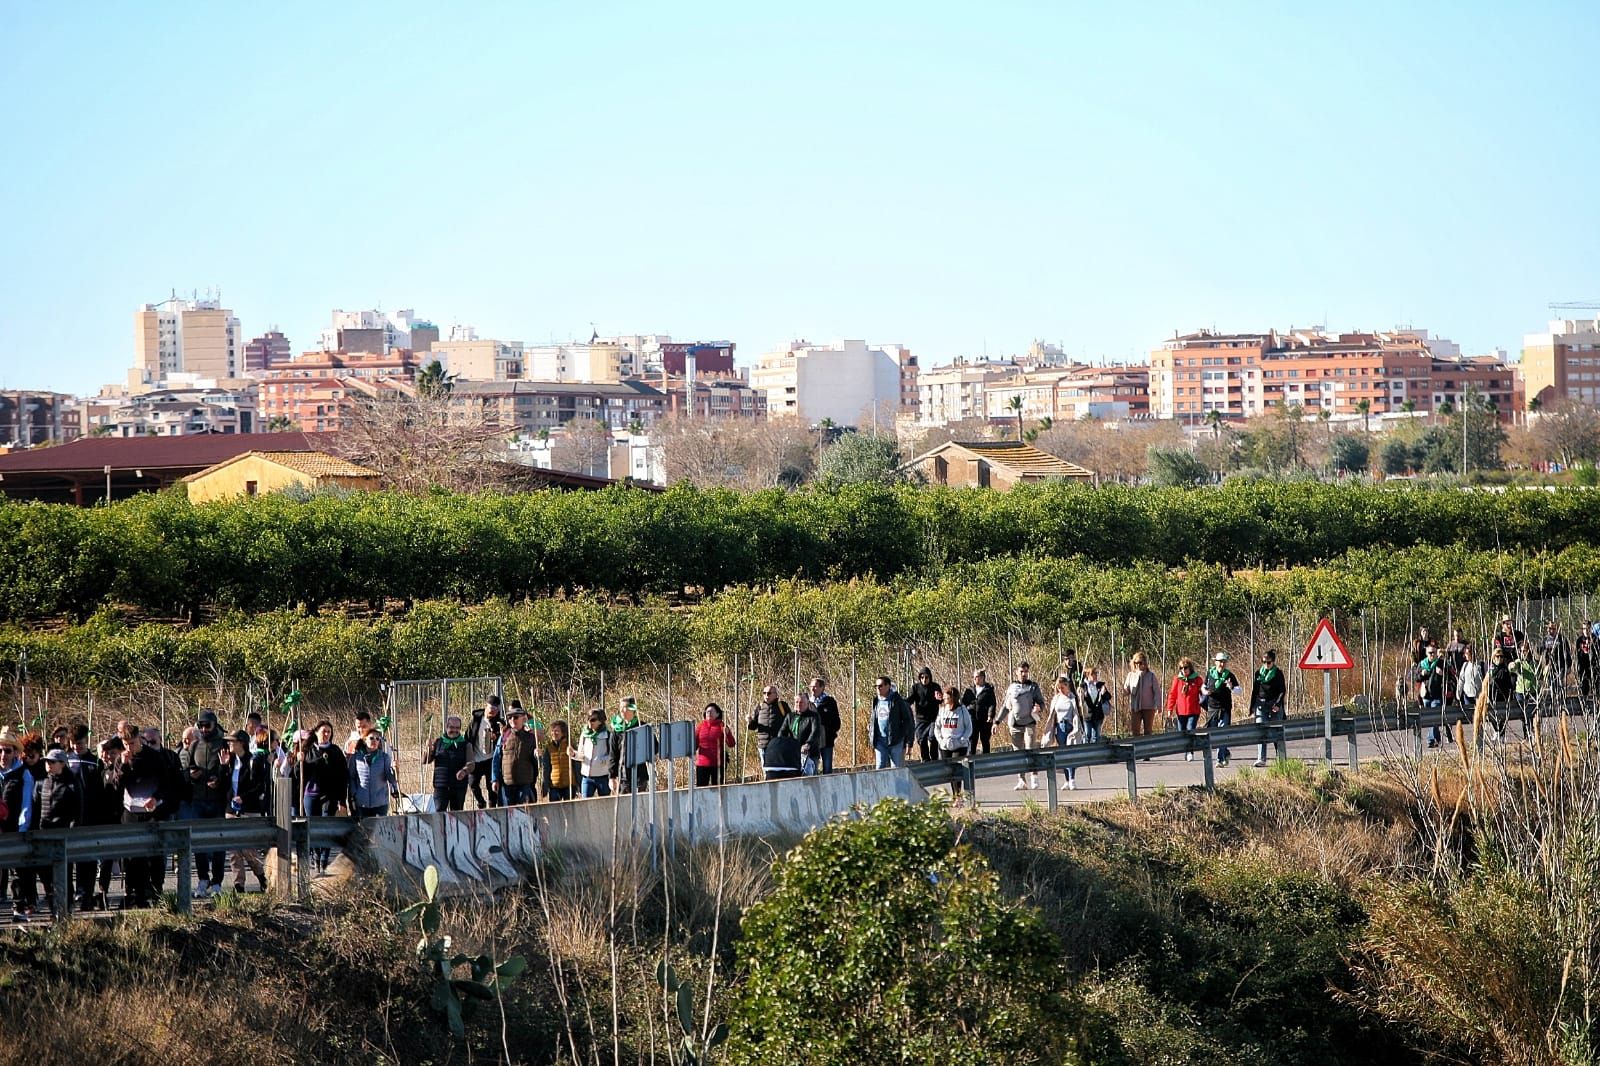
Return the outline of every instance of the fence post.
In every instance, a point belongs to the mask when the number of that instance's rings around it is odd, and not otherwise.
[[[850,663],[850,673],[851,737],[851,760],[853,768],[859,768],[861,764],[859,758],[859,706],[857,682],[857,655],[852,651]]]
[[[1137,760],[1133,754],[1133,750],[1130,745],[1130,753],[1126,763],[1126,773],[1128,797],[1132,800],[1137,800],[1138,796],[1137,771]]]
[[[1349,719],[1350,729],[1347,740],[1347,750],[1348,766],[1351,771],[1357,771],[1359,767],[1357,732],[1355,718]]]
[[[1204,736],[1204,745],[1202,750],[1203,760],[1204,787],[1208,791],[1215,791],[1214,766],[1214,759],[1211,739],[1208,731]]]
[[[1057,768],[1053,756],[1047,768],[1047,808],[1052,814],[1058,810],[1058,795]]]
[[[293,895],[291,888],[292,870],[291,852],[292,848],[292,809],[291,802],[292,776],[283,777],[275,776],[273,789],[274,821],[278,831],[276,853],[274,881],[278,898],[284,901],[291,899]]]
[[[192,913],[192,900],[194,869],[192,836],[189,826],[180,826],[177,830],[180,835],[180,849],[178,853],[177,884],[177,906],[179,913],[187,915]],[[165,852],[160,859],[162,867],[165,868]]]

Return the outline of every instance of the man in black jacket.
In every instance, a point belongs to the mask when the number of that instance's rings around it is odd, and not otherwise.
[[[842,729],[842,718],[837,702],[834,697],[826,692],[826,680],[819,676],[812,679],[809,687],[810,699],[821,722],[824,734],[822,746],[817,760],[819,772],[825,774],[832,773],[836,740]]]
[[[81,810],[78,825],[112,824],[106,813],[103,765],[89,746],[90,730],[86,723],[76,722],[70,730],[70,748],[67,752],[67,772],[77,784]],[[97,862],[90,860],[75,864],[74,872],[76,907],[80,911],[94,909]]]
[[[147,746],[143,735],[136,729],[129,728],[123,735],[124,750],[116,755],[116,760],[107,775],[107,785],[120,794],[122,824],[139,824],[157,820],[164,803],[170,806],[172,791],[176,778],[161,750]],[[159,894],[164,880],[164,859],[158,857],[125,859],[126,905],[147,906],[153,903]]]
[[[81,824],[82,800],[77,784],[68,771],[68,755],[62,749],[53,749],[44,756],[46,774],[35,783],[32,803],[33,829],[67,829]],[[46,865],[22,871],[25,878],[29,913],[37,899],[34,883],[35,876],[42,881],[47,905],[53,913],[60,914],[62,901],[70,890],[70,885],[60,885],[61,895],[57,895],[53,866]]]
[[[774,685],[768,685],[763,692],[763,700],[752,713],[748,722],[748,728],[753,732],[758,752],[765,753],[768,743],[778,733],[789,710],[781,701],[778,688]]]
[[[869,742],[875,753],[876,768],[903,767],[907,753],[915,735],[915,721],[909,705],[903,696],[894,689],[892,680],[886,676],[879,676],[875,683],[875,696],[869,721]]]
[[[186,746],[178,753],[188,801],[186,816],[193,819],[223,818],[227,799],[226,784],[221,777],[220,754],[225,745],[216,714],[209,710],[202,710],[196,718],[196,738],[193,745]],[[194,858],[198,882],[197,899],[221,890],[225,852],[196,852]]]
[[[990,752],[991,736],[996,713],[997,702],[994,687],[989,683],[985,670],[977,669],[972,674],[972,687],[968,688],[962,698],[962,703],[969,707],[973,726],[973,737],[972,754],[986,754]]]

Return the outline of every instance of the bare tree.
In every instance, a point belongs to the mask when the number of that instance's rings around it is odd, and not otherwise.
[[[602,477],[608,476],[608,453],[612,443],[612,432],[605,423],[590,418],[568,423],[563,430],[563,435],[553,441],[551,448],[551,462],[555,469]]]
[[[1145,475],[1148,469],[1148,453],[1152,446],[1170,450],[1187,446],[1182,428],[1174,421],[1128,421],[1112,424],[1091,420],[1055,423],[1049,430],[1040,433],[1034,443],[1040,449],[1096,472],[1104,478],[1127,481],[1135,480]]]
[[[652,432],[662,448],[666,476],[669,482],[684,480],[700,486],[718,486],[751,489],[797,484],[810,477],[815,465],[816,436],[798,417],[776,418],[764,422],[728,419],[685,418],[677,416],[659,421]]]
[[[1571,466],[1580,461],[1594,459],[1600,455],[1600,414],[1595,408],[1572,399],[1563,399],[1542,407],[1536,418],[1530,420],[1529,431],[1531,442],[1545,460],[1559,462],[1564,466]]]
[[[501,467],[507,458],[507,429],[486,417],[480,408],[453,403],[449,390],[433,390],[421,395],[376,389],[353,405],[345,428],[336,439],[335,450],[342,456],[381,472],[384,487],[418,494],[437,487],[467,493],[501,485]]]

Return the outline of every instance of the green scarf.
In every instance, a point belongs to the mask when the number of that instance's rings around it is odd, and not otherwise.
[[[1261,683],[1270,683],[1278,673],[1278,668],[1275,666],[1263,667],[1257,671],[1256,680]]]
[[[464,735],[452,738],[447,734],[439,737],[439,744],[442,749],[447,751],[452,750],[463,745],[466,739]]]

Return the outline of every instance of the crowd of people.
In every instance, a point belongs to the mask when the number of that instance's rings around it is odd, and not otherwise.
[[[1600,643],[1600,621],[1586,621],[1570,641],[1557,620],[1546,621],[1542,632],[1531,638],[1508,616],[1501,617],[1488,641],[1487,661],[1459,627],[1451,627],[1448,641],[1441,642],[1426,625],[1420,626],[1411,641],[1409,669],[1400,680],[1396,695],[1400,700],[1413,699],[1425,709],[1458,708],[1465,714],[1474,714],[1480,702],[1491,708],[1510,706],[1522,708],[1525,731],[1543,705],[1573,694],[1587,701],[1595,691],[1595,649]],[[1497,712],[1486,716],[1491,736],[1498,741],[1503,735],[1505,717]],[[1437,747],[1450,737],[1436,726],[1429,731],[1428,747]]]
[[[88,724],[78,722],[43,735],[0,728],[0,832],[170,820],[269,816],[282,789],[294,816],[384,816],[400,795],[395,753],[371,712],[359,710],[342,742],[330,720],[281,736],[252,712],[239,730],[225,732],[215,712],[203,710],[170,748],[158,728],[119,722],[112,736],[92,745]],[[542,721],[519,703],[492,695],[466,718],[451,714],[420,756],[432,791],[418,806],[443,811],[464,810],[469,792],[478,808],[623,794],[649,788],[655,738],[642,725],[636,698],[622,697],[613,715],[591,709],[575,731],[566,720]],[[875,678],[865,734],[877,768],[903,767],[914,750],[921,760],[955,760],[991,752],[998,731],[1016,750],[1099,742],[1118,694],[1097,666],[1080,664],[1074,649],[1067,649],[1048,693],[1024,660],[1001,690],[978,668],[967,683],[939,683],[925,666],[904,694],[889,675]],[[1554,621],[1532,642],[1507,616],[1495,627],[1486,663],[1457,627],[1443,644],[1424,626],[1417,630],[1397,696],[1425,707],[1527,704],[1574,692],[1586,698],[1592,693],[1600,622],[1587,623],[1571,642]],[[1163,711],[1170,726],[1184,732],[1232,725],[1236,711],[1260,724],[1284,718],[1288,686],[1270,648],[1244,683],[1222,650],[1204,667],[1185,656],[1164,685],[1141,650],[1132,655],[1119,689],[1131,736],[1151,735]],[[789,701],[770,683],[744,723],[766,780],[831,773],[844,720],[825,678],[817,675]],[[121,872],[124,906],[147,906],[161,893],[168,870],[164,859],[76,862],[67,885],[58,885],[49,866],[0,872],[0,902],[11,899],[16,919],[25,921],[69,894],[78,910],[105,907],[113,878]],[[707,703],[694,730],[694,781],[701,787],[722,784],[738,739],[719,704]],[[264,890],[266,879],[261,855],[245,850],[195,854],[196,897],[220,893],[231,869],[233,889],[244,891],[248,875]],[[325,872],[331,853],[323,848],[311,856],[315,872]],[[1037,774],[1022,773],[1013,788],[1038,789]],[[1232,759],[1226,746],[1215,751],[1220,766]],[[1254,765],[1266,766],[1266,744],[1261,744]],[[1067,770],[1066,787],[1076,789],[1075,772]],[[1435,726],[1429,746],[1443,740]]]

